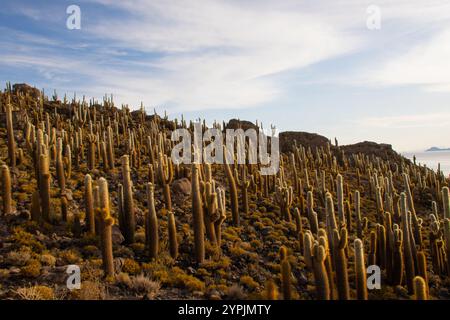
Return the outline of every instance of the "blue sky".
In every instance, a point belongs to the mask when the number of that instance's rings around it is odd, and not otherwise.
[[[236,117],[253,121],[257,119],[267,127],[272,123],[280,130],[293,130],[315,132],[331,138],[337,137],[342,145],[367,140],[392,144],[398,151],[417,151],[433,146],[450,147],[450,1],[375,1],[353,0],[334,1],[264,0],[193,1],[181,0],[130,0],[30,1],[2,1],[0,9],[0,82],[25,82],[52,93],[55,88],[60,96],[64,94],[100,98],[105,94],[114,94],[116,104],[125,103],[136,109],[142,101],[147,110],[167,111],[172,116],[183,114],[187,119],[206,118],[208,122]],[[81,8],[81,30],[66,29],[66,8],[73,3]],[[366,25],[368,5],[376,5],[380,10],[380,29],[370,30]]]

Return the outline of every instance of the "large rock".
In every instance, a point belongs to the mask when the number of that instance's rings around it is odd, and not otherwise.
[[[253,123],[249,121],[234,119],[232,119],[226,124],[225,129],[235,129],[233,130],[239,129],[243,129],[244,131],[251,128],[252,129],[258,130],[258,127]]]
[[[173,192],[177,194],[190,195],[191,191],[191,184],[189,179],[185,178],[180,178],[182,179],[175,180],[172,185],[172,188]]]
[[[398,162],[404,161],[408,162],[411,161],[403,157],[393,150],[391,145],[387,144],[380,144],[373,142],[365,141],[358,143],[354,144],[341,146],[341,149],[344,150],[345,154],[363,154],[371,156],[375,156],[380,158],[384,160],[390,160],[391,162],[395,162],[400,163]]]
[[[306,148],[311,147],[314,151],[316,147],[325,147],[330,141],[325,137],[314,133],[291,131],[287,131],[279,133],[279,138],[280,148],[281,152],[288,152],[293,151],[294,143],[298,146],[302,146]]]
[[[23,83],[19,84],[14,84],[13,86],[13,90],[16,94],[20,93],[24,95],[28,94],[30,96],[36,99],[39,97],[40,97],[40,91],[36,88],[30,86],[30,85]]]

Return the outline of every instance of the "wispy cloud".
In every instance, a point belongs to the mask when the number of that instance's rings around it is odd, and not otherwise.
[[[359,119],[356,123],[360,126],[366,127],[385,128],[395,129],[418,128],[427,128],[431,127],[435,128],[440,127],[446,127],[450,126],[450,112],[440,112],[438,113],[429,113],[413,114],[398,116],[370,117]]]

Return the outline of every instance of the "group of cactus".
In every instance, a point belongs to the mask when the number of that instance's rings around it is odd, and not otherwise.
[[[225,149],[234,161],[224,164],[174,164],[170,157],[173,144],[169,137],[174,128],[183,128],[193,132],[195,123],[173,121],[154,115],[148,116],[142,109],[131,113],[128,107],[116,108],[112,99],[105,98],[102,104],[76,100],[53,103],[42,93],[38,99],[6,90],[0,97],[0,112],[4,113],[7,138],[8,162],[1,166],[2,215],[10,215],[14,210],[13,190],[18,186],[14,175],[27,157],[32,164],[36,191],[30,195],[30,218],[40,225],[72,222],[73,236],[80,236],[83,232],[98,237],[106,278],[114,275],[112,228],[117,223],[127,246],[136,242],[136,180],[142,181],[143,167],[146,193],[144,222],[146,257],[150,260],[159,258],[161,237],[167,237],[169,254],[175,260],[180,258],[177,232],[180,207],[172,202],[172,185],[176,179],[186,178],[191,182],[189,219],[192,237],[189,255],[197,266],[214,257],[207,256],[204,244],[208,241],[222,255],[222,229],[231,226],[242,229],[257,208],[253,203],[272,203],[277,209],[277,224],[295,225],[295,234],[286,235],[295,239],[296,246],[280,248],[280,273],[268,281],[266,291],[269,298],[276,298],[276,283],[280,283],[283,299],[291,299],[297,296],[292,278],[295,270],[304,270],[313,280],[315,291],[311,297],[318,299],[369,299],[371,292],[367,286],[367,266],[378,265],[382,271],[382,285],[405,286],[410,295],[418,299],[427,299],[430,295],[429,272],[442,277],[450,277],[450,206],[448,181],[440,171],[435,172],[404,160],[400,163],[362,154],[347,155],[338,145],[314,148],[295,145],[291,152],[282,154],[278,174],[271,176],[260,175],[258,164],[238,164],[234,149]],[[84,220],[79,213],[71,213],[73,201],[71,193],[76,187],[79,172],[84,177],[83,194]],[[427,214],[416,210],[415,196],[426,190],[434,197]],[[289,263],[289,254],[301,257],[299,265]],[[160,221],[167,220],[167,234],[161,233]],[[225,125],[214,123],[215,128],[225,129]],[[59,198],[61,210],[54,207]],[[114,199],[109,195],[113,191],[118,196]],[[204,121],[201,130],[208,129]],[[159,191],[162,199],[155,198]]]

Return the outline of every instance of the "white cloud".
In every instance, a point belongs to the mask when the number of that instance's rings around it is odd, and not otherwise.
[[[371,117],[361,119],[356,122],[359,125],[364,127],[387,128],[395,129],[418,128],[429,128],[446,127],[450,126],[450,112],[438,112],[436,113],[410,114],[397,116]]]

